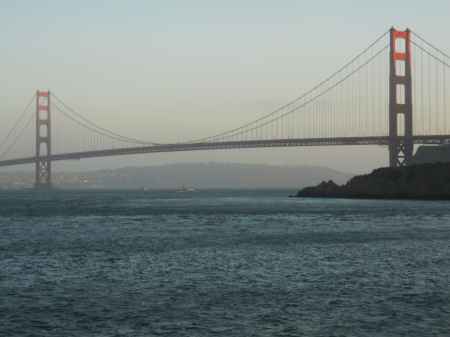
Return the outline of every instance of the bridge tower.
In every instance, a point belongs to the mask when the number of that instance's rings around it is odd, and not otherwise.
[[[389,91],[389,166],[402,166],[411,164],[413,155],[413,146],[412,135],[413,131],[412,114],[412,88],[411,65],[411,53],[410,30],[400,31],[391,28],[390,33],[390,66]],[[402,135],[399,131],[399,127],[403,127],[400,130],[404,132]]]
[[[51,155],[51,125],[50,102],[50,92],[41,92],[37,91],[36,98],[37,99],[36,104],[36,172],[35,189],[52,189],[51,174],[51,162],[49,158]]]

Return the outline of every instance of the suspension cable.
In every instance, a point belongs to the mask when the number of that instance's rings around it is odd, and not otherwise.
[[[55,95],[52,92],[52,97],[55,97],[58,101],[61,104],[71,112],[75,115],[94,127],[105,132],[106,133],[103,133],[99,132],[91,127],[90,127],[79,122],[74,118],[70,116],[58,107],[54,105],[54,107],[58,109],[60,111],[65,115],[70,118],[74,121],[83,126],[95,132],[97,132],[105,136],[107,136],[114,139],[125,141],[133,143],[145,144],[156,145],[161,145],[160,143],[156,143],[143,141],[130,138],[119,135],[105,129],[91,122],[77,113],[69,107],[63,102]]]
[[[13,141],[11,144],[0,157],[1,160],[8,152],[17,141],[23,133],[30,123],[34,118],[36,116],[32,115],[31,115],[28,121],[25,126]]]
[[[0,145],[0,149],[11,134],[15,129],[25,114],[28,110],[31,104],[34,100],[36,96],[36,94],[34,94],[32,98],[27,106],[27,107],[22,114],[13,127],[5,138]],[[29,120],[26,125],[27,127],[29,123]],[[23,132],[22,130],[21,134]]]
[[[437,48],[432,45],[428,42],[422,38],[417,34],[415,32],[411,31],[415,36],[438,51],[447,58],[450,58],[450,56],[446,55],[445,53],[441,51]],[[423,50],[423,49],[418,46],[419,48]],[[412,40],[411,42],[415,44]],[[426,52],[425,49],[424,51]],[[432,56],[431,53],[430,55]]]
[[[219,137],[231,134],[237,131],[250,126],[263,120],[269,117],[277,114],[293,103],[298,101],[310,94],[322,86],[354,62],[371,48],[383,38],[391,30],[389,30],[384,33],[374,42],[352,60],[333,74],[309,91],[296,99],[285,105],[275,111],[264,116],[250,123],[246,124],[242,126],[219,134],[214,136],[207,137],[192,141],[186,142],[189,143],[204,142],[205,140],[209,140],[216,139]],[[287,113],[272,119],[272,122],[286,115]],[[386,49],[389,45],[382,49],[382,51]],[[250,129],[251,130],[260,126],[257,126]],[[267,123],[263,123],[261,126],[265,125]],[[237,134],[239,134],[246,131],[242,131]],[[293,110],[293,111],[298,110],[298,108]],[[339,84],[342,80],[338,82]],[[328,89],[326,92],[330,91]],[[309,102],[313,100],[312,98]],[[321,95],[317,96],[320,97]]]

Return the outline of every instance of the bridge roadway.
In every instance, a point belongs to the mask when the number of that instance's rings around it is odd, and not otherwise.
[[[385,136],[381,137],[350,137],[328,138],[287,139],[261,140],[222,142],[177,143],[115,149],[58,154],[49,156],[41,156],[39,160],[44,161],[78,160],[84,158],[91,158],[109,156],[170,152],[181,151],[211,150],[228,149],[251,148],[282,147],[305,146],[325,146],[348,145],[373,145],[388,146],[390,137]],[[450,144],[450,135],[429,135],[425,136],[411,136],[412,144],[432,144],[437,145]],[[24,158],[0,161],[0,167],[32,163],[36,163],[37,159],[36,156]],[[400,141],[405,141],[408,137],[395,137]]]

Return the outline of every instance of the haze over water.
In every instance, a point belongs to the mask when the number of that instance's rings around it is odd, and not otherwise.
[[[448,201],[334,200],[288,198],[289,190],[198,190],[193,193],[178,193],[172,189],[145,192],[123,191],[0,191],[0,336],[284,336],[444,336],[449,334],[450,301],[449,282],[449,241],[450,205]]]

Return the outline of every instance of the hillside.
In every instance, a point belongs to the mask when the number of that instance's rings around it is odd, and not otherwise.
[[[141,186],[151,188],[178,188],[184,184],[196,188],[292,188],[293,184],[300,187],[319,182],[323,175],[344,183],[354,175],[320,167],[298,166],[297,167],[281,166],[254,165],[227,163],[186,163],[141,167],[130,167],[113,170],[104,170],[84,174],[87,180],[94,180],[97,176],[97,185],[103,188],[135,188]]]
[[[450,163],[435,163],[433,164],[427,164],[413,165],[402,167],[394,167],[380,168],[375,170],[369,174],[356,176],[351,179],[344,185],[340,186],[332,181],[324,181],[316,186],[305,188],[297,193],[297,197],[320,197],[343,198],[375,198],[410,199],[441,199],[450,200]]]
[[[282,166],[254,165],[230,163],[183,163],[166,165],[139,167],[128,167],[120,169],[111,169],[78,173],[53,172],[52,177],[54,187],[69,188],[78,188],[133,189],[142,186],[152,189],[165,188],[179,188],[183,185],[200,188],[299,188],[317,183],[324,179],[331,179],[343,184],[355,174],[344,173],[324,167],[304,166]],[[27,180],[24,180],[20,187],[32,187],[34,183],[34,173],[28,173]],[[0,173],[0,187],[9,188],[5,184],[5,177]],[[19,174],[15,172],[14,179],[21,179]]]

